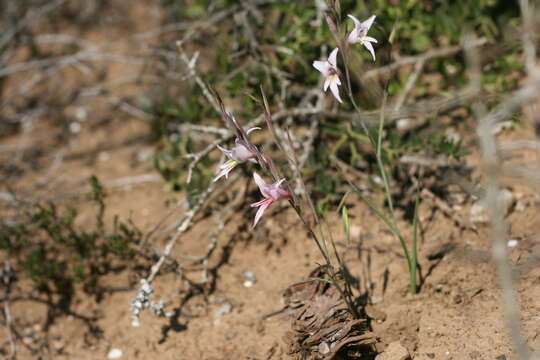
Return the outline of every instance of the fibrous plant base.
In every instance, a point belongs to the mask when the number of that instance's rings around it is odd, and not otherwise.
[[[287,332],[284,339],[287,345],[287,352],[294,359],[350,359],[359,358],[371,352],[370,344],[375,343],[375,336],[368,330],[366,318],[357,318],[351,313],[338,289],[330,283],[329,272],[334,270],[326,266],[320,266],[311,272],[308,279],[289,286],[284,293],[287,309],[291,318],[291,331]],[[342,291],[346,290],[342,277],[335,275]]]

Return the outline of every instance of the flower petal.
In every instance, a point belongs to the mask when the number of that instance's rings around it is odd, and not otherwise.
[[[339,50],[340,49],[336,47],[330,54],[328,60],[328,62],[331,66],[336,67],[337,59],[337,54]]]
[[[262,195],[266,198],[270,197],[267,191],[266,192],[266,188],[268,185],[257,172],[254,172],[253,174],[255,182],[259,188],[260,191]]]
[[[350,32],[350,33],[347,38],[348,43],[353,44],[359,42],[359,30],[356,28]]]
[[[366,33],[369,30],[373,23],[376,17],[375,15],[370,16],[367,20],[362,23],[362,26],[366,29]]]
[[[248,129],[246,132],[247,136],[248,135],[253,131],[257,130],[261,130],[261,128],[259,127],[255,127]]]
[[[260,206],[266,202],[268,202],[268,198],[262,198],[264,199],[257,202],[250,204],[250,207],[258,207]]]
[[[329,87],[331,82],[332,76],[329,76],[325,78],[325,81],[323,87],[324,91],[327,91],[328,87]]]
[[[224,155],[230,159],[231,159],[233,152],[233,150],[228,150],[224,148],[219,145],[217,145],[217,147]]]
[[[371,42],[378,43],[378,42],[375,38],[367,36],[366,36],[362,39],[365,41]]]
[[[371,54],[373,58],[374,62],[376,59],[374,49],[372,45],[369,41],[365,41],[361,43],[367,48],[367,49]]]
[[[335,98],[341,103],[343,102],[340,97],[339,92],[338,83],[339,79],[336,75],[336,80],[330,82],[330,89]]]
[[[313,63],[313,67],[317,69],[319,71],[325,76],[327,76],[329,72],[330,66],[330,64],[326,61],[314,61]]]
[[[347,15],[347,16],[352,19],[355,25],[355,28],[357,28],[361,27],[361,23],[357,18],[350,14]]]
[[[284,199],[286,199],[291,197],[291,195],[288,190],[283,189],[280,187],[282,183],[287,179],[284,178],[270,185],[267,185],[267,191],[273,201],[278,201]]]
[[[266,209],[271,205],[273,201],[267,201],[270,199],[265,199],[260,206],[255,216],[254,222],[253,224],[253,228],[256,226],[260,219],[263,215]]]
[[[244,162],[257,156],[246,146],[246,145],[244,141],[237,139],[236,139],[235,143],[235,147],[232,151],[231,158],[239,162]]]
[[[225,178],[229,178],[228,177],[229,172],[233,170],[234,168],[238,163],[237,161],[233,160],[229,160],[220,166],[220,170],[216,176],[214,177],[213,182],[215,182],[221,178],[221,177],[225,176]]]

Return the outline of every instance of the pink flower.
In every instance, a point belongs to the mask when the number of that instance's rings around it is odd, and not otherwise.
[[[286,179],[282,179],[272,184],[268,184],[260,177],[258,173],[254,172],[253,176],[255,181],[258,186],[261,193],[264,197],[264,199],[258,202],[251,204],[251,207],[259,207],[255,217],[253,227],[255,227],[267,208],[273,203],[280,200],[284,199],[291,198],[291,194],[286,190],[279,187]]]
[[[244,141],[237,138],[235,141],[235,146],[232,150],[228,150],[218,145],[217,146],[219,149],[229,160],[224,163],[220,166],[220,170],[213,180],[214,182],[224,176],[228,179],[228,173],[234,169],[238,164],[248,161],[255,163],[257,163],[257,158],[255,152],[249,149],[249,147]],[[248,134],[255,130],[261,130],[257,127],[249,129],[246,133]]]
[[[376,17],[375,14],[362,23],[354,16],[349,14],[348,17],[352,19],[355,24],[355,28],[351,32],[348,37],[348,42],[352,44],[359,43],[365,46],[372,56],[375,62],[375,54],[374,49],[371,43],[377,43],[377,40],[375,38],[367,36],[367,34],[374,21]]]
[[[327,91],[328,87],[330,87],[330,89],[335,98],[341,103],[343,102],[340,97],[339,92],[338,86],[342,84],[339,78],[339,70],[337,67],[337,54],[339,49],[335,48],[331,53],[327,61],[313,61],[313,67],[320,71],[325,78],[324,87],[324,91]]]

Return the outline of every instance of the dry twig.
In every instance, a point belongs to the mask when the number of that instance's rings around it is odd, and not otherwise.
[[[10,293],[12,277],[11,268],[9,261],[5,260],[4,264],[4,268],[1,272],[4,286],[4,299],[3,297],[4,308],[5,326],[10,346],[10,351],[9,360],[16,360],[17,354],[17,347],[14,336],[12,330],[12,317],[10,307]]]

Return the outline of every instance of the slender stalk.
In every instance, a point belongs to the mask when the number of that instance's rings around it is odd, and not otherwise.
[[[414,213],[413,224],[413,233],[411,255],[411,263],[410,276],[411,274],[410,283],[410,291],[412,294],[416,294],[418,289],[417,286],[417,237],[418,221],[419,217],[418,213],[419,207],[419,190],[417,187],[417,192],[416,196]]]
[[[414,295],[417,291],[416,277],[417,269],[416,232],[413,235],[412,255],[409,250],[407,244],[396,223],[394,206],[387,173],[384,166],[384,162],[382,156],[382,138],[384,127],[384,116],[386,103],[388,94],[385,91],[381,109],[377,139],[374,139],[362,118],[362,113],[352,93],[352,88],[348,67],[347,46],[342,46],[341,54],[344,62],[346,82],[346,92],[360,120],[361,125],[375,150],[378,168],[384,185],[386,197],[389,209],[389,217],[379,211],[375,211],[376,207],[372,204],[368,203],[364,197],[358,192],[362,198],[372,210],[376,212],[377,216],[382,219],[398,239],[406,258],[410,279],[410,292]]]

